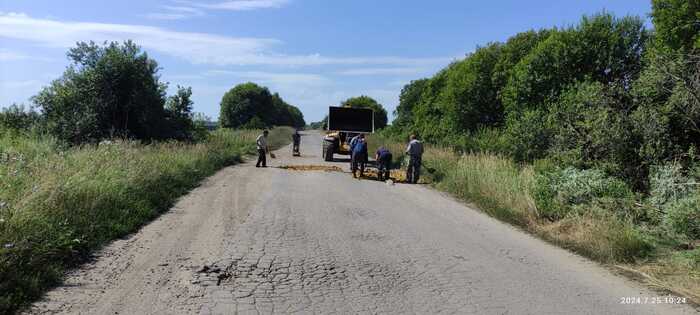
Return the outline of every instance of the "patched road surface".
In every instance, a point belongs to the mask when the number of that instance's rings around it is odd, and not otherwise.
[[[352,179],[349,174],[338,172],[284,170],[273,166],[294,165],[338,165],[347,171],[348,163],[321,163],[320,134],[308,131],[302,138],[302,157],[291,157],[290,146],[277,151],[277,159],[269,159],[270,168],[255,168],[253,163],[246,163],[221,170],[179,201],[173,209],[128,238],[116,241],[101,251],[95,261],[69,274],[64,285],[53,290],[31,308],[30,313],[102,314],[269,314],[274,313],[373,314],[697,314],[687,305],[627,305],[619,303],[623,297],[654,297],[660,295],[613,274],[594,263],[532,237],[424,186],[418,185],[391,185],[374,181]]]

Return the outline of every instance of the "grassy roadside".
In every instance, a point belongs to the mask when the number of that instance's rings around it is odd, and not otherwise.
[[[542,200],[559,200],[555,198],[547,199],[548,182],[543,182],[537,171],[548,165],[531,165],[521,166],[504,157],[482,153],[458,155],[451,149],[426,145],[423,173],[432,186],[467,202],[477,205],[481,210],[494,217],[519,227],[548,241],[593,259],[655,287],[691,298],[696,304],[700,302],[700,249],[690,250],[680,248],[650,227],[641,223],[638,217],[643,216],[644,205],[639,204],[630,193],[619,188],[614,180],[604,180],[587,173],[576,173],[580,177],[588,176],[597,179],[602,192],[593,192],[579,181],[572,188],[562,185],[550,189],[561,195],[567,193],[585,201],[563,205],[553,202],[546,204]],[[387,147],[394,153],[396,161],[402,161],[405,144],[373,134],[369,139],[370,148],[372,152],[380,145]],[[554,211],[566,207],[568,212]]]
[[[0,313],[11,313],[35,299],[47,288],[59,282],[65,269],[84,261],[91,252],[111,240],[131,233],[169,208],[177,198],[198,185],[201,180],[221,168],[241,161],[244,155],[254,153],[257,131],[237,131],[219,130],[210,134],[207,140],[197,144],[171,142],[146,145],[130,142],[116,142],[78,148],[64,149],[50,139],[0,135],[0,247]],[[271,146],[279,146],[288,142],[293,128],[281,127],[272,130],[269,139]]]

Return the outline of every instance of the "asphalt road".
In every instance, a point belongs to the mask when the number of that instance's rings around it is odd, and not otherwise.
[[[590,261],[548,244],[487,216],[427,187],[419,185],[391,185],[375,181],[352,179],[348,173],[255,168],[252,162],[223,169],[180,200],[173,209],[128,238],[116,241],[99,253],[96,260],[70,273],[64,285],[52,291],[31,309],[32,313],[100,314],[155,314],[312,313],[421,314],[444,313],[469,314],[696,314],[695,310],[683,305],[620,304],[624,297],[655,297],[660,295],[610,272]],[[302,139],[302,157],[291,157],[290,146],[277,151],[277,159],[269,160],[271,166],[321,164],[320,134],[308,131]],[[329,163],[346,169],[348,163]]]

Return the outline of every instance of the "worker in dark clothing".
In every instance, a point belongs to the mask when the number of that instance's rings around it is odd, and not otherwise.
[[[375,154],[375,160],[377,161],[378,177],[379,180],[382,181],[388,180],[390,177],[390,171],[392,159],[392,155],[390,151],[381,145]]]
[[[353,136],[348,143],[351,158],[350,165],[352,171],[353,164],[352,160],[353,150],[355,145],[358,141],[360,138],[360,134],[356,134],[358,135]]]
[[[269,151],[269,148],[267,142],[267,137],[269,133],[268,130],[264,130],[262,134],[257,137],[256,142],[258,153],[258,159],[256,165],[256,167],[261,167],[261,163],[263,167],[267,167],[266,162],[266,155]]]
[[[409,157],[409,161],[406,174],[406,178],[408,182],[414,184],[418,182],[420,174],[420,169],[422,162],[423,146],[421,142],[417,139],[416,135],[410,135],[410,141],[407,147],[406,153]]]
[[[299,130],[295,130],[294,134],[292,135],[293,145],[293,155],[300,155],[300,148],[299,150],[301,136],[298,131]]]
[[[367,157],[368,153],[367,144],[365,138],[363,134],[361,134],[358,139],[353,146],[352,152],[351,163],[352,161],[351,169],[354,177],[356,177],[356,171],[360,168],[360,177],[362,177],[364,172],[365,166],[366,161],[367,163]]]

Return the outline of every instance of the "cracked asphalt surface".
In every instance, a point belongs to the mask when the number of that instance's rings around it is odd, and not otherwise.
[[[278,150],[270,168],[258,169],[247,163],[223,169],[179,201],[170,211],[127,238],[115,241],[99,253],[94,261],[69,274],[64,285],[51,291],[30,309],[29,313],[104,314],[235,314],[305,313],[420,314],[444,313],[467,314],[697,314],[691,307],[680,305],[627,305],[618,303],[622,297],[654,297],[660,295],[610,272],[590,261],[548,244],[487,216],[427,187],[419,185],[390,185],[375,181],[352,179],[348,173],[315,171],[307,172],[278,169],[273,166],[321,164],[319,133],[307,132],[302,139],[302,157],[291,157],[290,146]],[[330,163],[346,169],[348,163]]]

